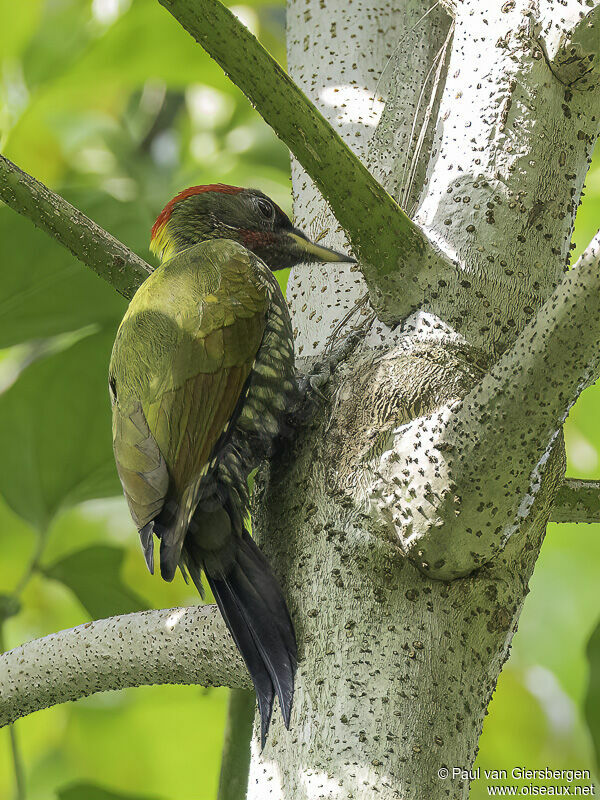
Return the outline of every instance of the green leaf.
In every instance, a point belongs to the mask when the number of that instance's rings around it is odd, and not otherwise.
[[[595,752],[597,769],[600,769],[600,621],[589,638],[587,649],[587,655],[589,666],[589,672],[588,685],[585,700],[585,716]]]
[[[36,338],[43,338],[79,328],[94,322],[105,323],[124,313],[125,301],[107,284],[82,265],[61,246],[53,241],[44,233],[34,227],[30,221],[3,207],[0,211],[0,349]]]
[[[76,0],[64,0],[59,3],[45,3],[42,12],[39,16],[39,26],[22,53],[22,59],[27,85],[33,88],[52,82],[76,64],[91,42],[92,34],[90,26],[91,12],[89,5]]]
[[[5,60],[17,57],[25,43],[30,39],[34,30],[38,26],[42,10],[42,0],[31,0],[19,6],[19,13],[15,13],[14,0],[0,0],[0,18],[2,22],[0,29],[0,52]]]
[[[136,2],[111,26],[109,34],[99,38],[83,52],[81,57],[55,86],[59,91],[77,87],[93,87],[103,91],[103,84],[139,86],[154,77],[174,86],[186,86],[192,79],[218,86],[227,86],[227,80],[222,71],[178,24],[167,12],[154,2]]]
[[[108,284],[83,265],[66,250],[43,232],[35,228],[30,221],[3,206],[0,210],[0,349],[36,338],[48,337],[96,323],[103,325],[123,316],[127,302]],[[142,203],[121,203],[103,192],[66,192],[67,199],[123,242],[145,254],[151,225],[151,216]]]
[[[88,499],[121,494],[112,451],[110,406],[107,387],[107,371],[116,324],[110,329],[84,338],[66,350],[36,361],[22,372],[14,384],[0,396],[0,440],[2,444],[2,457],[0,461],[0,493],[14,511],[40,529],[45,529],[59,509]]]
[[[94,545],[76,552],[40,569],[45,576],[61,582],[71,590],[93,619],[101,619],[119,614],[125,614],[148,609],[149,605],[122,582],[121,571],[126,551],[120,547],[104,545]]]
[[[156,797],[120,793],[112,791],[91,783],[82,782],[68,785],[57,790],[57,796],[58,800],[156,800]]]

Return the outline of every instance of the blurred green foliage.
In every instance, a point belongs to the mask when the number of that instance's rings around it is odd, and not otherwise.
[[[57,796],[61,800],[154,800],[148,795],[143,796],[139,795],[118,793],[108,790],[93,784],[81,782],[67,786],[59,790]]]
[[[600,765],[600,715],[598,711],[600,707],[600,623],[595,629],[588,641],[587,652],[590,672],[586,697],[585,702],[585,710],[589,728],[593,741],[596,759],[596,763]]]
[[[148,604],[138,596],[121,580],[121,571],[126,554],[122,547],[99,545],[93,545],[70,554],[47,566],[40,568],[40,572],[47,578],[57,580],[70,589],[92,619],[102,619],[108,616],[134,612],[149,609]]]
[[[198,603],[197,595],[180,580],[168,585],[147,573],[112,463],[106,372],[111,343],[125,305],[121,297],[26,220],[3,207],[0,211],[0,441],[0,594],[18,598],[22,607],[0,596],[3,640],[6,648],[95,617],[142,608]],[[219,181],[259,187],[290,211],[289,153],[206,55],[155,0],[29,0],[21,4],[0,0],[0,149],[23,168],[51,186],[146,259],[150,224],[167,200],[186,185]],[[18,722],[16,728],[25,769],[28,800],[213,800],[216,794],[227,691],[163,685],[105,694],[41,712]],[[487,718],[477,764],[485,768],[592,767],[594,752],[584,714],[588,670],[585,647],[600,615],[595,576],[600,566],[600,537],[596,526],[552,525],[549,530],[513,647]],[[578,401],[566,425],[570,475],[600,478],[600,387],[591,387]],[[272,52],[283,63],[284,3],[253,1],[236,9]],[[593,236],[600,216],[600,162],[592,167],[575,237],[582,246]],[[14,793],[14,773],[8,733],[0,734],[0,798]],[[590,727],[600,737],[597,672],[586,702]],[[600,671],[598,632],[590,643],[590,657]],[[488,796],[483,780],[473,785],[473,800]]]

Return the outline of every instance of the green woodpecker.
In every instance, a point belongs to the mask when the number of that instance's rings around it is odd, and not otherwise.
[[[109,384],[113,413],[113,440],[116,465],[149,569],[153,572],[153,533],[160,541],[160,570],[163,578],[171,582],[178,567],[191,577],[201,594],[203,570],[226,623],[246,663],[255,686],[261,719],[261,742],[264,747],[276,693],[285,723],[289,727],[296,665],[296,636],[281,590],[269,564],[245,528],[249,507],[247,476],[271,450],[295,387],[293,336],[288,309],[273,271],[303,262],[340,262],[354,259],[310,242],[290,221],[280,208],[260,191],[218,184],[188,188],[168,203],[152,229],[151,248],[163,261],[134,295],[118,331],[110,363]]]

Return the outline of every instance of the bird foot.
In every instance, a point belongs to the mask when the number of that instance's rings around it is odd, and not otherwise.
[[[331,351],[312,365],[312,372],[299,378],[298,385],[299,405],[293,415],[294,421],[298,423],[306,422],[312,415],[316,407],[323,403],[329,402],[330,397],[323,391],[338,366],[349,357],[363,337],[362,332],[353,332],[344,339],[339,347]]]

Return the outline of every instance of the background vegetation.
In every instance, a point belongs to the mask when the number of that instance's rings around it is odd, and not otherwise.
[[[0,611],[2,649],[96,618],[143,608],[198,603],[196,593],[179,578],[170,585],[148,575],[113,466],[106,370],[114,333],[126,304],[121,297],[28,221],[0,207]],[[188,185],[218,181],[261,188],[290,211],[289,154],[230,82],[155,0],[30,0],[19,4],[0,0],[0,150],[24,169],[51,186],[146,259],[150,224],[170,196]],[[25,774],[28,800],[98,800],[133,796],[139,800],[212,800],[216,794],[227,691],[172,687],[148,687],[96,696],[19,720],[12,742],[8,730],[0,733],[0,798],[15,793],[15,751]],[[486,768],[593,768],[594,750],[584,711],[588,672],[586,647],[599,615],[600,532],[597,526],[551,525],[513,647],[487,718],[477,765]],[[600,386],[585,391],[570,415],[566,429],[570,476],[600,479]],[[280,61],[284,62],[284,4],[252,2],[235,9]],[[589,176],[575,238],[583,246],[594,235],[600,216],[600,162],[597,157]],[[473,785],[474,800],[487,796],[484,780]],[[595,704],[591,702],[590,727],[595,727]]]

